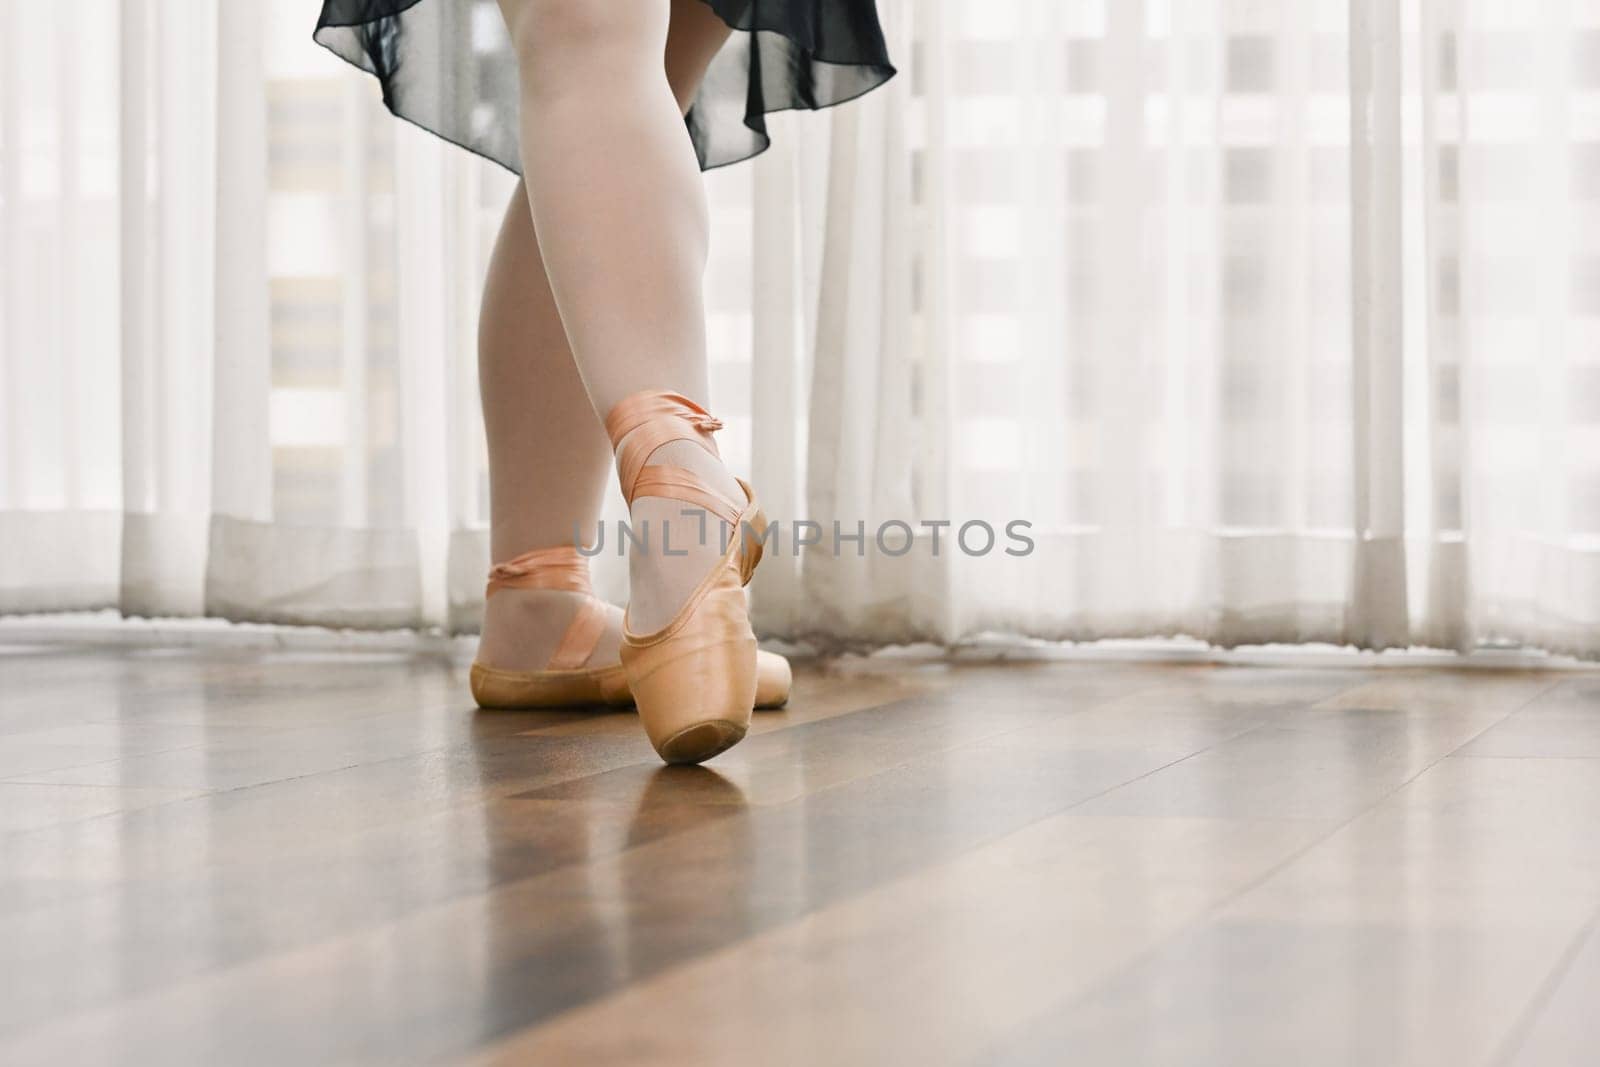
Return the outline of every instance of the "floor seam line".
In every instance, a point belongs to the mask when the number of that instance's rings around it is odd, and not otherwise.
[[[1460,745],[1435,759],[1401,782],[1302,847],[1292,852],[1282,860],[1176,929],[1158,943],[1130,959],[1107,975],[1093,987],[1052,1006],[1051,1013],[1059,1013],[1076,1008],[1100,989],[1112,984],[1154,957],[1162,949],[1197,930],[1237,900],[1252,892],[1406,788],[1428,771],[1450,757],[1456,751],[1526,707],[1557,683],[1553,682],[1538,690],[1503,716],[1486,725]]]
[[[1495,1067],[1505,1067],[1522,1048],[1545,1008],[1564,982],[1586,943],[1600,927],[1600,909],[1597,909],[1572,937],[1552,967],[1536,986],[1534,992],[1506,1035],[1490,1062]]]

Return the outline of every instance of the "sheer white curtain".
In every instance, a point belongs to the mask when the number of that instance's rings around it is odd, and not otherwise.
[[[1057,639],[1183,633],[1225,644],[1315,640],[1374,647],[1514,642],[1588,656],[1600,655],[1600,5],[1459,0],[1367,0],[1306,4],[930,0],[891,9],[909,75],[871,104],[835,115],[825,192],[757,168],[758,262],[780,277],[795,252],[782,226],[764,222],[798,202],[796,221],[823,234],[794,271],[817,287],[807,419],[762,420],[757,474],[804,469],[803,506],[818,517],[1031,520],[1037,549],[1025,558],[922,549],[900,557],[808,556],[759,607],[766,626],[860,640],[959,639],[991,629]],[[757,400],[786,386],[781,305],[757,294],[758,323],[776,314],[759,352]]]
[[[900,78],[827,116],[785,117],[766,157],[710,175],[714,230],[710,283],[713,393],[731,460],[752,472],[783,532],[757,579],[757,623],[767,634],[863,644],[1000,631],[1054,639],[1181,632],[1221,643],[1321,640],[1372,646],[1510,641],[1595,657],[1600,653],[1600,16],[1594,4],[1359,0],[1300,5],[1177,0],[882,0]],[[85,608],[373,627],[475,625],[485,554],[485,485],[472,350],[477,285],[510,177],[385,115],[369,81],[311,46],[312,0],[236,4],[158,0],[0,1],[0,613]],[[988,554],[967,555],[955,534],[976,519],[1000,534]],[[891,555],[873,535],[897,520],[918,531],[912,550]],[[818,522],[822,544],[795,553],[789,522]],[[1029,521],[1030,555],[1005,554],[1010,521]],[[603,560],[602,585],[619,593],[617,560]]]
[[[119,607],[127,612],[374,627],[468,624],[482,566],[483,466],[472,349],[476,292],[495,219],[510,190],[511,178],[388,118],[366,80],[309,42],[318,4],[303,0],[245,4],[136,0],[80,0],[56,6],[3,0],[4,246],[4,480],[0,482],[0,611]],[[451,601],[451,574],[472,576]]]

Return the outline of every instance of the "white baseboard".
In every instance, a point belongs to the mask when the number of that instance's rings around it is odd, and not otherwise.
[[[1329,645],[1269,645],[1220,650],[1197,640],[1180,638],[1121,639],[1071,644],[998,638],[976,640],[948,650],[932,644],[889,647],[862,659],[881,661],[984,663],[1056,661],[1092,661],[1210,663],[1219,665],[1318,668],[1405,668],[1428,667],[1600,671],[1600,664],[1519,648],[1486,648],[1464,655],[1436,649],[1390,650],[1376,653]],[[217,649],[442,656],[465,662],[472,658],[476,638],[412,631],[364,631],[238,623],[217,619],[126,619],[111,611],[0,617],[0,646],[31,647],[68,644],[105,647]],[[768,646],[802,659],[809,653],[805,647],[776,643]]]

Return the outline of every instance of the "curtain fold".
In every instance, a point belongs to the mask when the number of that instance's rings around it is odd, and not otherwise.
[[[780,534],[754,584],[758,630],[827,647],[962,641],[991,631],[1051,640],[1183,633],[1220,644],[1325,641],[1370,648],[1511,643],[1600,657],[1600,78],[1600,24],[1581,7],[1454,0],[1354,0],[1310,6],[1084,0],[880,0],[900,78],[825,115],[774,116],[774,146],[751,164],[708,174],[714,233],[707,283],[713,394],[730,463],[752,474]],[[89,0],[59,6],[0,0],[0,613],[92,609],[354,627],[475,628],[486,561],[487,492],[473,347],[478,286],[511,178],[389,117],[369,81],[309,42],[316,4]],[[504,41],[491,32],[440,44],[450,62],[478,62]],[[601,591],[623,595],[624,560],[596,561]]]

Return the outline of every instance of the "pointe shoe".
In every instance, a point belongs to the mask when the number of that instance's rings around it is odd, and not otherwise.
[[[545,670],[510,672],[474,661],[470,671],[470,690],[479,707],[491,709],[528,709],[593,706],[626,707],[633,702],[621,663],[592,668],[585,665],[603,635],[607,620],[606,604],[591,592],[587,562],[572,545],[533,550],[490,569],[486,598],[505,588],[557,590],[580,593],[585,597]]]
[[[651,634],[635,634],[625,614],[620,657],[642,721],[653,747],[666,763],[700,763],[730,748],[746,735],[757,696],[758,656],[743,589],[760,560],[766,521],[747,482],[739,481],[745,500],[731,501],[686,468],[648,463],[657,450],[671,441],[691,441],[720,459],[711,433],[723,425],[686,397],[668,392],[643,392],[625,398],[608,414],[605,427],[618,455],[619,481],[628,504],[641,496],[673,499],[701,507],[721,521],[729,543],[716,564],[708,571],[672,620]]]
[[[634,703],[621,662],[593,668],[584,666],[598,643],[606,625],[605,603],[591,593],[587,560],[571,545],[534,550],[491,568],[485,598],[504,588],[559,590],[580,593],[587,598],[568,627],[546,670],[510,671],[474,662],[470,670],[470,690],[477,704],[485,709],[514,710],[584,707],[629,707]],[[758,652],[756,709],[780,708],[788,699],[792,682],[790,667],[785,657],[764,651]]]

